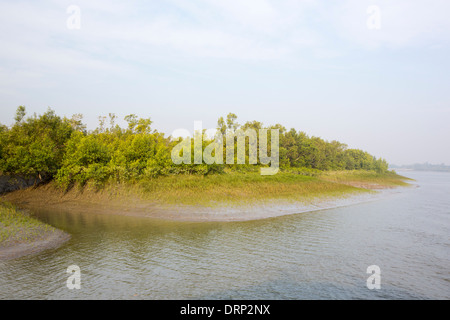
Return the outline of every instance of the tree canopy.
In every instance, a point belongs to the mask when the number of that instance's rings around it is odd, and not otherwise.
[[[171,151],[182,139],[174,139],[152,129],[152,122],[150,118],[140,118],[132,113],[124,118],[129,126],[122,128],[116,124],[117,116],[109,113],[109,127],[106,117],[99,117],[99,126],[94,130],[88,132],[82,121],[82,115],[76,114],[71,119],[58,117],[50,107],[43,115],[26,117],[26,107],[20,106],[17,110],[14,124],[10,126],[0,125],[0,173],[33,177],[40,181],[48,179],[54,179],[63,186],[67,187],[75,183],[84,184],[90,181],[100,184],[108,180],[127,181],[145,178],[153,178],[163,175],[190,174],[207,174],[222,173],[227,170],[252,171],[263,165],[258,161],[257,166],[248,164],[248,144],[246,144],[246,157],[247,161],[245,165],[208,163],[194,164],[174,164],[171,159]],[[310,137],[304,132],[293,129],[288,130],[279,124],[266,126],[256,120],[247,122],[242,125],[238,123],[236,114],[231,113],[218,119],[217,130],[223,134],[242,130],[279,129],[279,155],[281,169],[287,170],[298,169],[323,170],[374,170],[378,172],[386,172],[389,164],[383,159],[379,159],[362,150],[348,149],[346,144],[336,141],[329,142],[317,137]],[[203,150],[210,144],[211,139],[204,135],[202,145]]]

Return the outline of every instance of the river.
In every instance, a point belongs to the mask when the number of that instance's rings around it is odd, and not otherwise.
[[[50,249],[31,256],[0,262],[0,299],[286,299],[450,299],[450,173],[422,172],[399,172],[416,180],[416,187],[398,189],[375,201],[329,209],[255,221],[202,223],[172,222],[116,215],[71,214],[62,212],[35,211],[39,219],[71,234],[71,239],[58,249]],[[67,268],[73,265],[80,266],[81,290],[71,290],[65,285],[68,278]],[[370,290],[367,286],[367,267],[377,265],[380,270],[380,289]]]

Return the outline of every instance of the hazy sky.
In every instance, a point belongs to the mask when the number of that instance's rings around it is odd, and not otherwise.
[[[116,1],[41,1],[1,0],[0,5],[0,123],[11,125],[17,105],[26,105],[29,114],[45,112],[48,106],[65,117],[80,112],[91,129],[98,124],[97,117],[112,112],[121,118],[130,113],[153,119],[155,128],[168,134],[179,127],[193,130],[194,120],[202,120],[205,128],[214,127],[218,118],[232,112],[237,114],[240,123],[256,119],[268,125],[277,123],[329,140],[338,140],[352,147],[365,150],[394,164],[407,164],[417,162],[450,163],[450,0],[343,0],[339,1],[289,0],[191,0]],[[71,5],[78,6],[80,13],[68,9]]]

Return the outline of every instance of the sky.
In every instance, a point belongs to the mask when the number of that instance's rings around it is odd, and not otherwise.
[[[329,141],[338,140],[353,148],[362,149],[393,164],[430,163],[450,163],[450,1],[446,0],[302,0],[202,0],[102,1],[66,0],[50,1],[1,0],[0,8],[0,123],[11,126],[17,106],[24,105],[29,115],[44,113],[50,106],[58,115],[70,117],[81,112],[89,129],[95,129],[99,117],[114,113],[121,119],[130,114],[152,119],[154,128],[169,135],[175,130],[182,128],[193,131],[194,121],[203,121],[203,128],[215,128],[218,118],[232,112],[236,114],[240,123],[256,120],[268,125],[280,123],[288,129],[293,128]]]

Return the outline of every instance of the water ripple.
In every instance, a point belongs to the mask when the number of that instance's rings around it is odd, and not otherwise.
[[[450,264],[450,223],[449,176],[429,175],[422,173],[415,177],[421,187],[402,192],[401,196],[389,197],[372,202],[257,221],[218,223],[194,223],[166,222],[130,217],[78,214],[59,212],[35,212],[41,219],[72,234],[72,239],[58,249],[48,250],[36,255],[0,263],[0,299],[247,299],[450,299],[450,276],[448,268]],[[379,265],[382,271],[382,289],[373,291],[366,288],[367,267],[374,264]],[[82,290],[70,290],[66,287],[67,267],[74,264],[81,267]]]

